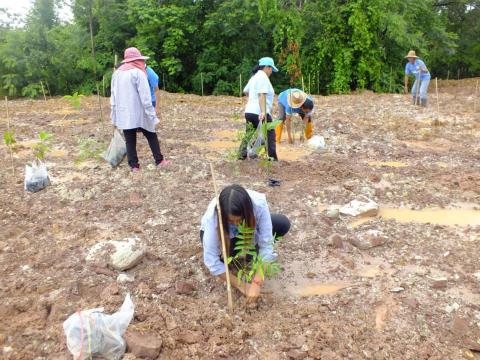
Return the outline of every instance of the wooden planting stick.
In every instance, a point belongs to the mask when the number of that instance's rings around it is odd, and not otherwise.
[[[203,72],[199,75],[201,75],[201,96],[205,95],[204,94],[203,79]]]
[[[240,72],[239,79],[239,96],[242,97],[242,75]]]
[[[44,82],[40,81],[41,86],[45,102],[47,101],[45,92],[44,88],[43,83]]]
[[[438,85],[438,77],[436,77],[435,80],[436,97],[437,103],[437,119],[439,122],[440,115],[439,106],[439,102]]]
[[[301,79],[302,83],[302,91],[306,92],[305,91],[305,87],[303,74]]]
[[[105,97],[105,76],[103,76],[102,79],[103,94],[103,97]]]
[[[476,113],[477,102],[478,94],[479,82],[477,79],[476,84],[475,96],[474,101],[474,113]]]
[[[320,71],[318,71],[317,74],[317,94],[320,94]]]
[[[308,92],[310,95],[311,91],[311,75],[309,72],[308,79]]]
[[[165,75],[166,74],[162,73],[163,85],[163,90],[165,91],[166,90],[165,81]]]
[[[233,310],[233,303],[232,299],[230,277],[229,272],[229,268],[227,262],[228,257],[227,256],[226,245],[223,226],[221,208],[217,188],[215,177],[214,169],[212,163],[210,163],[210,167],[215,195],[218,219],[220,230],[221,241],[223,258],[225,264],[227,288],[227,294],[228,306],[230,310]]]
[[[7,130],[11,136],[10,127],[9,108],[8,105],[8,98],[9,97],[5,96],[6,109],[7,125]],[[14,163],[12,150],[11,145],[8,146],[9,150],[11,163],[12,173],[13,178],[15,175]]]

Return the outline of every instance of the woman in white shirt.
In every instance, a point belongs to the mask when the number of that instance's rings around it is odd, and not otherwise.
[[[234,256],[238,232],[238,225],[244,221],[249,228],[255,229],[254,240],[259,256],[266,262],[275,260],[277,256],[273,249],[274,235],[283,236],[290,230],[290,222],[285,215],[270,213],[265,195],[251,190],[247,190],[239,185],[231,185],[224,188],[220,194],[219,199],[222,212],[221,217],[225,233],[225,237],[228,256]],[[221,256],[221,243],[217,208],[215,198],[210,203],[202,219],[200,235],[203,244],[204,256],[204,263],[214,276],[219,276],[225,280],[225,265]],[[259,296],[263,278],[256,274],[250,284],[238,280],[234,275],[230,274],[230,283],[250,299],[254,299]]]
[[[273,59],[269,57],[260,58],[258,65],[252,71],[252,76],[242,92],[248,94],[248,101],[245,110],[245,114],[246,124],[250,123],[256,129],[260,121],[272,122],[271,114],[273,105],[273,101],[275,93],[269,78],[272,72],[278,72],[278,69],[275,67]],[[268,148],[268,157],[274,160],[278,160],[276,152],[275,130],[271,130],[267,132]],[[247,137],[245,137],[240,147],[240,159],[247,159]]]
[[[169,161],[165,160],[160,150],[160,146],[156,132],[156,126],[159,122],[155,109],[152,104],[152,98],[148,81],[145,61],[149,57],[142,56],[140,52],[137,48],[132,47],[126,49],[124,53],[124,59],[121,66],[115,71],[112,77],[111,88],[111,117],[113,125],[123,131],[126,143],[128,163],[134,173],[139,170],[139,165],[136,148],[136,135],[137,131],[141,131],[147,139],[155,161],[156,165],[160,167],[168,165]]]

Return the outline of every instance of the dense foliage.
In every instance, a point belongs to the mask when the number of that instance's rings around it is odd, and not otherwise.
[[[19,20],[0,9],[1,18],[9,20],[0,21],[0,93],[11,96],[37,96],[42,94],[42,83],[52,95],[95,92],[102,80],[109,84],[116,53],[121,60],[124,48],[135,45],[152,59],[148,62],[160,76],[161,85],[170,91],[200,93],[202,85],[206,94],[237,94],[248,79],[250,71],[257,59],[263,56],[273,56],[282,71],[271,78],[277,92],[290,84],[314,93],[345,93],[355,89],[371,89],[375,91],[397,91],[401,88],[406,52],[413,48],[424,60],[434,76],[445,78],[479,76],[480,69],[480,1],[406,0],[255,0],[72,0],[73,22],[61,22],[56,11],[59,0],[35,0],[28,16],[21,27],[13,25]]]

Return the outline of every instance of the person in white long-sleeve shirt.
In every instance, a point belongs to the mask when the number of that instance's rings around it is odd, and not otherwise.
[[[155,161],[156,165],[162,167],[168,165],[169,161],[165,160],[160,150],[160,146],[156,132],[156,126],[159,122],[155,109],[152,104],[152,99],[148,81],[145,61],[149,57],[143,56],[137,48],[132,47],[125,50],[123,63],[114,73],[112,77],[111,88],[111,117],[113,125],[123,131],[126,143],[128,163],[133,171],[139,171],[139,165],[136,148],[136,135],[137,131],[141,131],[147,139]]]
[[[222,210],[222,219],[226,242],[228,256],[234,256],[238,232],[238,225],[245,222],[248,227],[254,229],[254,244],[260,257],[266,262],[275,260],[277,256],[273,247],[273,236],[283,236],[290,230],[290,222],[285,215],[270,213],[265,195],[252,190],[248,190],[238,185],[230,185],[223,189],[219,197],[220,206]],[[206,266],[214,276],[219,276],[225,280],[225,265],[222,257],[218,215],[215,198],[210,203],[202,219],[200,235],[203,244],[204,262]],[[231,275],[230,280],[233,286],[239,289],[247,298],[254,299],[258,297],[264,279],[259,275],[255,275],[251,284],[245,283]]]

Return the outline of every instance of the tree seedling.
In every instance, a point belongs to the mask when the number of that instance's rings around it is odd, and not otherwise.
[[[85,97],[77,92],[73,93],[75,94],[63,96],[65,97],[63,98],[69,100],[71,106],[76,109],[80,109],[81,107],[81,98],[83,97]]]
[[[104,149],[103,148],[103,144],[92,138],[87,138],[85,139],[80,139],[78,145],[79,143],[79,153],[75,160],[75,164],[77,165],[90,158],[95,159],[99,158]]]
[[[14,176],[14,171],[13,152],[13,146],[16,142],[13,131],[8,130],[6,131],[5,131],[3,135],[4,141],[9,150],[10,157],[11,163],[12,172],[12,176]]]
[[[244,222],[238,226],[239,234],[236,236],[238,240],[236,241],[234,249],[235,255],[227,258],[227,264],[232,265],[236,272],[237,280],[245,282],[250,282],[257,273],[263,281],[265,278],[271,278],[281,271],[279,264],[275,261],[266,262],[257,252],[254,242],[254,236],[255,230],[248,227]],[[275,241],[274,237],[271,242]],[[278,240],[281,238],[275,238]]]
[[[39,142],[33,147],[35,156],[37,160],[43,161],[45,157],[45,154],[50,151],[50,141],[53,135],[52,134],[41,131],[39,134]]]

